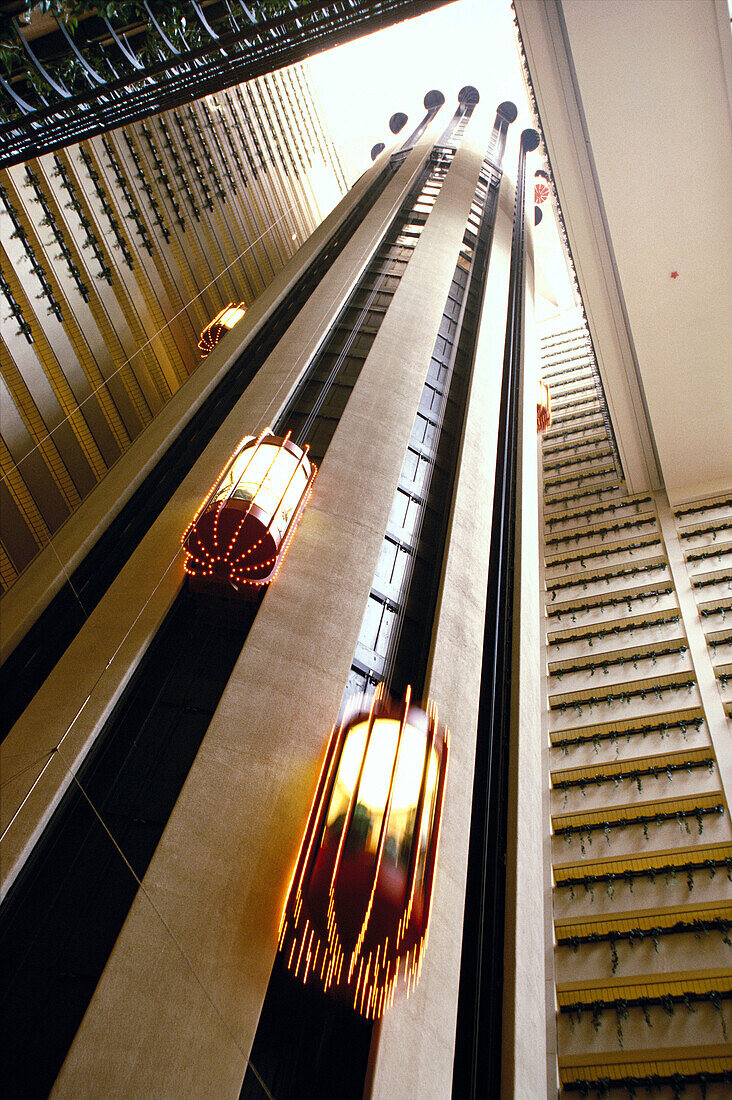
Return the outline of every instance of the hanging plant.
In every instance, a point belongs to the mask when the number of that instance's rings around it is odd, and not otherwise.
[[[590,844],[592,832],[601,829],[607,834],[607,829],[622,828],[632,825],[643,825],[645,838],[648,838],[648,824],[660,824],[667,821],[676,820],[680,827],[688,828],[687,818],[691,816],[696,817],[701,829],[703,817],[710,814],[724,814],[724,807],[721,803],[716,805],[697,807],[692,810],[682,810],[663,812],[633,817],[621,817],[615,818],[611,821],[605,821],[563,826],[554,830],[554,835],[563,836],[569,841],[573,835],[579,834],[581,840],[584,834]]]
[[[719,508],[732,506],[732,497],[728,497],[723,499],[710,501],[698,504],[681,509],[675,509],[674,514],[677,519],[688,515],[701,513]]]
[[[642,1076],[616,1076],[611,1079],[604,1077],[565,1080],[562,1085],[563,1093],[576,1092],[582,1097],[588,1097],[592,1093],[598,1098],[607,1096],[609,1090],[625,1090],[629,1098],[638,1097],[637,1089],[643,1090],[643,1096],[654,1095],[661,1089],[671,1089],[674,1100],[686,1095],[689,1088],[694,1088],[693,1098],[696,1100],[698,1087],[702,1100],[706,1098],[708,1084],[732,1084],[732,1069],[710,1072],[675,1073],[667,1075],[649,1074]]]
[[[625,737],[628,744],[634,735],[641,735],[645,738],[650,733],[655,732],[659,734],[662,740],[668,736],[670,730],[678,728],[684,736],[689,725],[697,731],[703,726],[703,720],[701,716],[672,722],[662,722],[621,729],[614,728],[603,732],[595,730],[590,734],[582,734],[558,739],[552,742],[552,747],[560,747],[566,755],[571,747],[591,743],[597,752],[602,741],[609,740],[614,744],[620,737]]]
[[[619,959],[616,942],[613,937],[610,942],[611,971],[613,975],[616,973],[619,963]]]
[[[604,1002],[596,1002],[591,1005],[592,1014],[591,1021],[593,1029],[596,1033],[600,1030],[603,1010],[604,1006]]]
[[[655,516],[646,518],[607,525],[596,526],[585,532],[556,536],[545,540],[545,546],[558,545],[562,543],[574,543],[579,544],[580,540],[611,534],[617,534],[622,531],[635,529],[647,526],[655,526],[656,522]],[[569,498],[552,498],[551,503],[558,503],[560,499],[573,499]]]
[[[570,897],[574,897],[574,886],[582,885],[586,893],[591,892],[594,901],[594,885],[620,879],[627,884],[632,893],[633,883],[637,878],[648,878],[653,885],[658,875],[663,875],[667,886],[675,881],[677,872],[685,872],[689,891],[693,890],[693,872],[704,870],[708,872],[711,880],[715,877],[717,868],[724,867],[727,871],[728,880],[732,883],[732,857],[725,857],[717,860],[709,859],[638,869],[627,869],[620,874],[612,872],[568,877],[557,881],[557,887],[569,887],[571,891]]]
[[[726,1041],[728,1040],[728,1036],[725,1017],[722,1004],[722,994],[718,991],[715,990],[710,992],[709,998],[719,1017],[723,1035]]]
[[[619,1046],[623,1048],[623,1033],[622,1026],[623,1022],[627,1020],[629,1012],[627,1001],[623,999],[619,999],[615,1002],[616,1024],[616,1030]]]
[[[696,768],[707,767],[711,775],[715,765],[714,758],[710,757],[705,758],[668,764],[662,769],[655,765],[646,767],[608,773],[601,772],[582,776],[578,778],[555,781],[552,789],[567,791],[578,786],[584,796],[587,785],[599,785],[604,783],[613,782],[616,787],[627,779],[636,783],[638,791],[642,792],[642,779],[646,777],[652,777],[657,780],[662,773],[671,782],[675,772],[683,770],[690,774],[692,770]]]
[[[645,701],[649,688],[641,687],[630,690],[623,691],[618,694],[610,692],[600,696],[589,696],[570,702],[578,714],[582,714],[582,705],[587,704],[591,710],[593,706],[606,705],[611,708],[614,701],[628,703],[632,697],[639,697]],[[664,692],[679,691],[686,688],[689,693],[696,685],[695,679],[673,680],[667,683],[654,685],[653,692],[660,701]],[[549,709],[554,710],[560,709],[561,713],[565,712],[567,704],[565,700],[555,700],[550,700]]]
[[[564,666],[555,670],[550,670],[550,676],[556,676],[559,680],[565,675],[588,671],[592,677],[599,668],[608,676],[610,666],[632,663],[634,668],[638,668],[638,662],[650,659],[655,666],[659,657],[683,654],[687,652],[686,644],[680,644],[670,645],[658,650],[652,650],[609,658],[598,661],[590,661]]]

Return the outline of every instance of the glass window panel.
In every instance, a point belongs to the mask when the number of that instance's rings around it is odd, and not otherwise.
[[[429,428],[429,423],[426,418],[418,413],[415,420],[412,436],[413,441],[419,444],[424,444],[428,436]]]
[[[423,441],[425,447],[431,451],[433,448],[436,436],[436,427],[435,423],[429,420],[425,420],[424,434]]]
[[[388,584],[392,583],[391,582],[397,555],[398,545],[387,538],[385,538],[382,545],[375,575],[376,579]]]
[[[413,534],[417,527],[420,518],[421,510],[416,501],[410,499],[409,504],[402,528],[405,541]]]
[[[431,361],[428,377],[435,384],[437,388],[441,388],[446,377],[447,371],[447,365],[433,358]]]
[[[393,585],[400,591],[404,580],[405,575],[411,560],[411,555],[405,548],[399,547],[391,580]]]
[[[420,412],[433,419],[439,412],[442,402],[442,394],[435,386],[426,383],[422,395],[420,402]]]
[[[389,521],[389,525],[396,528],[400,528],[404,526],[410,502],[409,496],[401,490],[397,490],[392,506]]]
[[[390,585],[398,600],[405,573],[409,564],[411,556],[408,550],[398,544],[388,537],[384,539],[390,548],[387,553],[382,547],[382,557],[380,561],[380,567],[383,559],[384,566],[383,571],[377,573],[377,579],[384,585]]]
[[[443,357],[447,359],[449,355],[450,349],[443,337],[437,336],[435,343],[435,347],[433,353],[436,357],[443,358]]]
[[[360,643],[367,648],[375,651],[377,638],[380,626],[382,610],[383,605],[370,596],[366,608],[363,622],[359,638]]]
[[[388,655],[389,643],[394,627],[396,619],[396,612],[382,604],[381,607],[382,612],[375,646],[374,647],[375,652],[380,656],[384,658]]]
[[[418,457],[417,452],[408,449],[402,468],[402,480],[413,483],[417,475],[418,463]]]
[[[445,308],[445,314],[456,321],[459,317],[461,306],[460,300],[451,296],[447,300]]]
[[[350,696],[362,694],[367,690],[368,678],[366,674],[360,670],[352,667],[350,671],[347,683],[346,694]]]

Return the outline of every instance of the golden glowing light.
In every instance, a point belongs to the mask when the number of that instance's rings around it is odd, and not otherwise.
[[[448,734],[438,726],[436,707],[430,704],[426,713],[411,704],[409,688],[396,718],[394,706],[378,688],[368,712],[359,710],[332,732],[280,924],[279,946],[289,968],[303,981],[317,981],[327,993],[349,1000],[356,1011],[371,1019],[381,1015],[393,1001],[398,982],[411,991],[419,975],[427,936],[448,755]]]
[[[358,801],[370,810],[385,806],[388,794],[392,767],[395,759],[401,723],[392,719],[376,719],[366,752],[366,744],[369,725],[368,721],[361,722],[351,728],[344,747],[335,787],[341,786],[349,799],[356,786],[360,767],[365,754],[364,768],[358,788]],[[425,751],[425,733],[407,724],[403,731],[392,795],[392,812],[415,807],[420,792]],[[430,794],[436,784],[438,763],[436,752],[431,750],[427,786]]]
[[[551,398],[548,388],[544,382],[540,381],[537,402],[537,432],[543,432],[551,425]]]
[[[270,583],[276,576],[311,493],[317,469],[307,458],[308,448],[297,447],[287,436],[283,439],[272,435],[268,428],[258,437],[245,437],[219,476],[183,536],[186,553],[185,571],[193,577],[206,577],[227,582],[236,588],[241,585],[251,588]]]
[[[233,302],[222,310],[215,320],[228,329],[233,328],[244,316],[246,312],[246,307],[242,302],[234,307]]]
[[[241,301],[238,305],[231,303],[221,309],[202,331],[199,338],[198,347],[204,357],[209,354],[220,340],[225,331],[232,329],[244,316],[246,312],[246,305]]]
[[[279,538],[283,536],[295,508],[302,496],[308,483],[310,469],[309,462],[306,468],[302,461],[302,451],[298,454],[284,448],[274,437],[260,441],[256,446],[243,448],[235,457],[213,497],[215,502],[231,499],[254,503],[263,513],[270,530]]]

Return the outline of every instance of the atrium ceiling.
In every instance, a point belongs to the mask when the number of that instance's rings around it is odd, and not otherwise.
[[[721,0],[546,0],[514,0],[520,32],[567,233],[629,486],[635,492],[663,483],[673,504],[725,491],[732,483],[732,372],[729,349],[732,344],[732,314],[729,307],[731,224],[730,218],[732,58],[727,7]]]

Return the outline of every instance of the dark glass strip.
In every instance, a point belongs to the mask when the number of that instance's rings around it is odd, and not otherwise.
[[[522,388],[522,353],[525,265],[525,218],[524,214],[525,154],[538,146],[539,135],[530,129],[522,133],[515,204],[494,497],[474,780],[453,1083],[453,1100],[474,1100],[501,1095],[501,1073],[507,830],[513,653],[513,611],[520,403]]]

